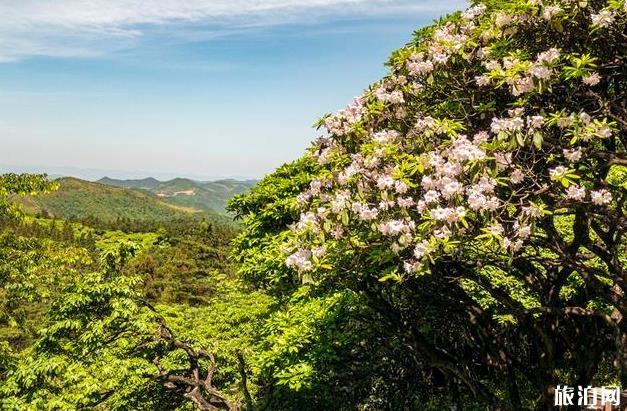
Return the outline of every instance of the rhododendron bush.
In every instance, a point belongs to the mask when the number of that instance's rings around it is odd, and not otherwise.
[[[249,194],[233,201],[231,208],[244,218],[245,230],[236,242],[243,275],[287,298],[314,298],[332,291],[348,292],[374,312],[368,320],[395,345],[386,354],[398,361],[398,368],[421,381],[422,388],[406,388],[433,395],[426,386],[496,407],[549,407],[555,385],[627,384],[627,242],[625,238],[627,187],[627,65],[627,1],[562,1],[520,0],[478,3],[417,32],[413,41],[392,54],[389,74],[344,109],[323,118],[319,125],[326,131],[297,163],[278,169]],[[406,394],[413,407],[418,398]],[[314,371],[302,378],[316,379]]]

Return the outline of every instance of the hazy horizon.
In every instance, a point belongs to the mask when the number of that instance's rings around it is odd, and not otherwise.
[[[164,181],[171,180],[175,178],[184,178],[196,181],[209,181],[226,180],[230,179],[242,181],[253,180],[259,180],[263,176],[229,175],[208,175],[188,173],[183,173],[170,172],[166,170],[153,171],[141,170],[118,170],[91,168],[84,168],[68,166],[50,166],[28,165],[15,165],[0,163],[0,173],[27,173],[46,174],[51,178],[72,177],[90,181],[96,181],[106,177],[119,180],[136,180],[148,178],[154,178],[160,181]]]
[[[202,0],[129,2],[124,0],[58,1],[30,0],[14,4],[0,4],[0,110],[0,166],[36,171],[73,170],[85,177],[99,170],[119,176],[174,176],[259,178],[285,162],[295,160],[319,133],[310,126],[322,115],[345,106],[369,84],[387,72],[382,64],[393,50],[409,41],[413,31],[443,14],[465,7],[465,1],[405,0],[271,0],[261,3],[247,0],[215,1]]]

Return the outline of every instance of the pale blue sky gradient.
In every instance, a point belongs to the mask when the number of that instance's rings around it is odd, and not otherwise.
[[[9,16],[0,26],[0,170],[13,169],[73,174],[92,178],[101,172],[121,177],[162,176],[188,176],[198,178],[235,177],[259,177],[285,162],[296,159],[318,132],[310,127],[321,114],[339,109],[387,71],[383,65],[390,52],[408,42],[414,29],[427,24],[440,15],[465,7],[463,1],[399,1],[321,0],[301,2],[295,0],[161,1],[156,3],[119,0],[83,2],[60,0],[66,7],[52,10],[49,0],[24,0],[24,6],[7,8],[0,2],[0,15]]]

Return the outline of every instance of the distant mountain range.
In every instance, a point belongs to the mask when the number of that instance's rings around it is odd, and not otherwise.
[[[236,195],[244,193],[250,189],[256,182],[256,180],[241,180],[228,179],[213,181],[199,181],[183,178],[177,178],[166,181],[160,181],[154,178],[150,178],[131,180],[121,180],[104,177],[97,183],[148,192],[156,196],[166,203],[178,206],[193,208],[199,210],[220,213],[226,213],[225,207],[229,199]]]
[[[245,192],[256,183],[252,180],[248,181],[226,180],[207,182],[197,182],[192,180],[179,178],[163,182],[150,178],[138,180],[117,180],[105,177],[97,182],[92,182],[70,177],[56,179],[59,184],[59,190],[47,194],[17,198],[29,214],[52,216],[63,219],[79,219],[94,217],[104,221],[114,221],[118,219],[162,221],[198,214],[224,214],[227,201],[235,195]]]

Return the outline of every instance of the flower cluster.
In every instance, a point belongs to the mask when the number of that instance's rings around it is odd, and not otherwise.
[[[474,246],[502,253],[520,253],[533,236],[536,222],[551,212],[540,194],[553,196],[561,204],[577,203],[606,207],[612,206],[612,194],[605,188],[580,179],[577,169],[590,145],[612,136],[612,124],[602,117],[595,118],[586,112],[570,113],[564,109],[551,112],[514,103],[523,94],[550,92],[550,84],[578,79],[588,86],[595,86],[602,80],[590,62],[581,61],[579,70],[568,66],[578,56],[566,54],[555,47],[529,53],[531,60],[514,49],[496,59],[493,46],[506,31],[513,32],[518,25],[553,21],[575,6],[531,1],[536,6],[525,14],[489,13],[485,6],[477,5],[463,12],[458,20],[441,24],[420,45],[408,47],[403,59],[396,61],[390,75],[345,109],[325,119],[324,124],[329,134],[314,145],[311,153],[324,171],[297,199],[302,210],[301,219],[292,227],[295,235],[286,264],[304,271],[315,269],[317,261],[332,257],[327,244],[386,244],[406,274],[422,272],[438,255],[455,253],[460,248]],[[433,78],[459,64],[485,68],[486,72],[470,77],[467,93],[481,93],[507,87],[513,100],[508,109],[487,118],[488,123],[479,121],[484,114],[449,119],[435,106],[430,106],[423,100],[440,85]],[[618,10],[586,10],[592,28],[609,27],[626,16]],[[372,102],[377,111],[368,111]]]

